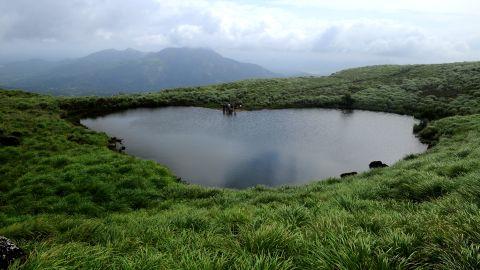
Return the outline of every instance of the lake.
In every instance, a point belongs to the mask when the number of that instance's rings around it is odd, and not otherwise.
[[[260,184],[268,186],[291,185],[302,184],[331,177],[338,177],[341,173],[353,171],[361,172],[368,170],[369,163],[374,160],[380,160],[390,165],[409,154],[423,152],[428,147],[420,142],[411,131],[416,121],[413,117],[380,112],[358,111],[345,112],[333,109],[294,109],[242,111],[233,116],[223,115],[222,111],[195,107],[167,107],[152,109],[135,109],[96,118],[81,120],[82,124],[93,130],[103,132],[122,139],[128,154],[155,161],[168,167],[178,176],[187,182],[214,187],[245,188]]]

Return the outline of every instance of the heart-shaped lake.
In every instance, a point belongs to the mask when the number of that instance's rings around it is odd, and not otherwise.
[[[206,186],[244,188],[260,184],[271,186],[301,184],[330,177],[338,177],[342,172],[365,171],[371,161],[378,160],[391,164],[411,153],[419,153],[426,150],[426,145],[419,142],[412,132],[412,128],[416,120],[412,117],[386,113],[365,111],[344,112],[340,110],[328,109],[292,109],[249,111],[237,112],[235,116],[224,115],[220,110],[192,107],[168,107],[153,109],[136,109],[92,119],[84,119],[81,123],[91,129],[103,132],[122,139],[128,153],[142,158],[154,160],[168,167],[185,181]]]

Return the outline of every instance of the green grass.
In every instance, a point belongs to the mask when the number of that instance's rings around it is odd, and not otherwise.
[[[323,78],[300,78],[246,81],[200,88],[182,89],[142,95],[125,95],[106,98],[89,97],[69,98],[52,97],[16,91],[0,91],[0,129],[6,134],[21,132],[21,146],[0,148],[0,233],[14,240],[30,253],[26,263],[14,265],[12,269],[414,269],[480,269],[480,113],[480,63],[459,63],[444,65],[418,66],[380,66],[348,70]],[[435,146],[423,154],[409,156],[389,168],[372,170],[346,179],[329,179],[298,187],[255,187],[245,190],[212,189],[179,183],[169,170],[161,165],[112,151],[107,148],[108,137],[75,124],[79,117],[141,106],[192,105],[213,107],[229,99],[241,100],[247,109],[293,107],[343,107],[346,93],[353,98],[352,108],[386,111],[416,115],[433,121],[420,131],[420,136]]]

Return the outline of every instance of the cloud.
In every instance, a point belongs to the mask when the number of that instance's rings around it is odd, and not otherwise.
[[[277,52],[279,57],[288,52],[317,53],[354,54],[375,57],[406,57],[417,59],[470,59],[477,55],[478,47],[471,37],[477,34],[478,17],[471,15],[480,13],[480,2],[471,0],[421,1],[406,0],[397,2],[374,0],[361,2],[350,0],[329,1],[287,0],[257,2],[253,1],[163,0],[44,0],[40,1],[20,0],[0,0],[0,57],[8,55],[77,55],[94,50],[132,47],[143,50],[158,50],[170,46],[193,46],[210,47],[219,51]]]
[[[387,1],[383,0],[362,0],[364,1],[352,0],[320,1],[315,0],[277,0],[269,2],[275,6],[280,6],[313,9],[323,9],[340,10],[369,11],[386,12],[409,12],[432,13],[450,13],[448,14],[456,13],[466,15],[480,15],[480,2],[477,0],[440,0],[424,0],[420,1],[416,0]]]
[[[359,53],[399,57],[412,57],[421,56],[426,54],[435,57],[441,55],[458,53],[465,49],[465,46],[460,46],[461,42],[450,40],[441,40],[437,37],[430,35],[420,28],[391,21],[379,20],[365,20],[360,21],[341,23],[332,25],[320,34],[314,43],[313,50],[321,52],[354,53]]]

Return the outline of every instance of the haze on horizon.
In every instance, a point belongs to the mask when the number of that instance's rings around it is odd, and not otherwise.
[[[98,50],[132,48],[143,51],[158,51],[167,47],[208,47],[229,58],[261,65],[275,72],[305,72],[317,74],[326,74],[343,68],[376,64],[436,63],[480,60],[480,0],[416,1],[412,0],[396,1],[373,0],[365,1],[346,0],[328,1],[294,0],[255,1],[251,0],[240,1],[192,0],[181,1],[167,0],[75,0],[71,1],[53,0],[36,1],[30,0],[0,0],[0,63],[37,58],[52,60],[80,57]]]

